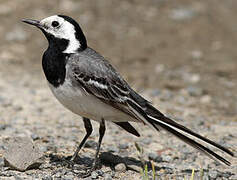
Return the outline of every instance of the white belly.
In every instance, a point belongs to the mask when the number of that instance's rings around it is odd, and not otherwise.
[[[54,87],[49,83],[49,86],[54,95],[58,100],[61,104],[62,104],[68,109],[74,113],[84,117],[98,121],[101,121],[102,117],[105,120],[116,122],[136,121],[135,119],[124,113],[104,103],[100,100],[93,96],[84,92],[84,90],[77,87],[73,87],[71,82],[69,80],[65,80],[64,84],[56,88]]]

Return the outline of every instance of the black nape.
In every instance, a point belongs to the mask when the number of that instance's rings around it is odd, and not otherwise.
[[[75,27],[75,32],[76,30],[75,35],[76,39],[80,42],[80,48],[77,50],[80,51],[85,50],[87,47],[87,41],[85,36],[80,26],[79,25],[75,20],[70,17],[63,15],[58,15],[58,16],[63,18],[70,23]]]

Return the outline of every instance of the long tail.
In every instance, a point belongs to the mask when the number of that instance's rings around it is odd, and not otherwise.
[[[150,105],[147,106],[146,111],[137,104],[132,101],[129,101],[128,104],[135,114],[147,124],[159,131],[159,127],[167,131],[175,136],[208,156],[213,159],[218,161],[218,160],[229,166],[231,165],[231,163],[225,159],[208,148],[197,142],[189,137],[184,135],[185,134],[191,135],[192,136],[203,141],[204,142],[209,144],[227,153],[232,156],[234,156],[233,152],[223,146],[220,145],[202,136],[183,126],[177,123],[169,118],[165,116],[152,106]]]

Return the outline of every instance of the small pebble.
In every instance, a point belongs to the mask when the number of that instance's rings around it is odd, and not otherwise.
[[[0,168],[3,167],[4,167],[5,163],[4,162],[4,158],[2,157],[0,157]]]
[[[112,176],[109,174],[105,174],[104,176],[104,180],[112,180]]]
[[[151,138],[144,138],[140,141],[143,143],[147,145],[151,144],[152,140]]]
[[[210,170],[208,174],[210,178],[215,179],[218,177],[218,172],[215,170]]]
[[[229,179],[230,180],[237,180],[237,173],[236,175],[232,175]]]
[[[40,137],[36,134],[32,134],[31,137],[33,140],[34,141],[40,139]]]
[[[161,93],[161,91],[157,89],[155,89],[151,91],[151,96],[154,97],[159,96]]]
[[[63,180],[74,180],[75,177],[72,175],[65,175],[63,178]]]
[[[172,157],[167,155],[161,155],[162,161],[167,162],[168,162],[172,161]]]
[[[96,173],[97,171],[98,176],[103,176],[104,172],[101,170],[97,170]]]
[[[119,149],[128,149],[129,145],[128,147],[128,144],[119,144]]]
[[[92,140],[88,140],[85,144],[85,147],[88,148],[93,148],[93,149],[97,147],[97,143],[96,142]]]
[[[126,171],[126,167],[124,163],[120,163],[115,166],[115,171],[118,172],[125,172]]]
[[[233,174],[234,173],[228,172],[225,172],[221,173],[221,176],[227,178],[231,177]],[[220,176],[220,173],[219,174]]]
[[[162,162],[163,161],[161,156],[155,153],[149,153],[148,156],[149,160],[152,160],[156,162]]]
[[[107,147],[107,151],[110,152],[119,152],[119,149],[117,147],[110,145],[112,146]]]
[[[91,174],[91,178],[93,179],[97,179],[98,177],[98,176],[97,172],[93,171]]]
[[[200,87],[189,86],[187,89],[188,93],[192,96],[199,96],[203,95],[204,92],[203,89],[199,88]]]
[[[47,175],[43,177],[42,176],[42,180],[53,180],[53,178],[51,176]]]
[[[61,177],[61,173],[59,172],[58,172],[52,177],[56,178],[60,178]]]

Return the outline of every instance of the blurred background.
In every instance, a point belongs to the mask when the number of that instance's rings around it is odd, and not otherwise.
[[[87,38],[88,45],[106,57],[137,91],[154,103],[161,111],[183,122],[180,123],[194,126],[194,130],[200,131],[200,126],[210,127],[212,124],[222,124],[215,130],[215,127],[212,134],[224,132],[220,136],[226,135],[227,131],[219,128],[226,128],[221,125],[227,125],[229,134],[237,128],[237,0],[199,0],[199,1],[190,1],[190,0],[50,0],[50,1],[0,0],[0,133],[7,136],[13,134],[36,134],[46,139],[48,133],[57,133],[54,128],[64,126],[65,128],[59,133],[74,133],[75,139],[66,143],[69,143],[68,153],[72,152],[79,131],[71,129],[80,125],[81,121],[74,122],[78,118],[67,111],[52,96],[47,86],[41,67],[41,57],[48,43],[40,31],[21,22],[22,18],[30,18],[39,20],[54,14],[64,14],[72,17],[79,22]],[[65,143],[63,138],[55,144],[58,145],[59,151],[66,147],[60,146],[57,143]],[[79,128],[81,138],[84,132],[82,127]],[[55,136],[60,139],[61,135]],[[141,130],[143,127],[138,127]]]

